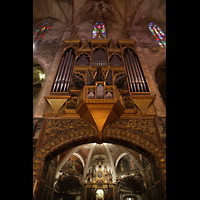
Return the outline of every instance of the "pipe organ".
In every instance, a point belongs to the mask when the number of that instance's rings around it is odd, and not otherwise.
[[[143,70],[138,57],[135,52],[135,41],[131,40],[118,40],[117,46],[112,40],[104,39],[91,39],[89,44],[87,40],[81,47],[81,41],[73,36],[72,38],[64,41],[64,48],[52,85],[49,95],[45,97],[48,103],[44,115],[49,116],[56,115],[64,116],[69,113],[75,116],[80,116],[80,103],[89,99],[92,101],[96,101],[100,99],[107,99],[106,102],[113,101],[120,102],[121,107],[116,116],[120,115],[123,113],[131,113],[139,116],[142,115],[155,115],[155,111],[153,105],[149,106],[155,97],[151,93]]]
[[[50,91],[55,92],[68,92],[69,90],[70,81],[73,69],[74,57],[73,52],[74,51],[70,48],[63,53],[58,69],[53,85],[52,90]]]
[[[126,69],[128,75],[130,90],[132,92],[149,92],[148,86],[145,80],[145,78],[138,60],[138,58],[135,54],[131,49],[128,48],[125,50],[124,57]]]
[[[107,66],[108,62],[107,61],[107,56],[105,52],[100,48],[98,48],[94,53],[92,56],[92,58],[91,65],[94,66]]]

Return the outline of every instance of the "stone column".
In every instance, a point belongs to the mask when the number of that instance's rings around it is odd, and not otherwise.
[[[63,40],[66,39],[67,39],[71,36],[72,32],[72,27],[66,27],[66,28],[60,43],[58,47],[58,49],[52,62],[49,66],[50,66],[50,70],[48,70],[48,74],[47,74],[44,82],[43,83],[43,87],[42,87],[39,95],[34,108],[33,111],[33,118],[39,118],[43,117],[45,106],[46,108],[46,101],[44,98],[45,95],[46,97],[49,93],[50,92],[53,81],[53,80],[55,76],[56,71],[59,64],[60,59],[62,55],[62,51],[64,46]]]

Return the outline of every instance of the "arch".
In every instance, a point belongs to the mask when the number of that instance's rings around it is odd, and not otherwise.
[[[56,175],[58,176],[63,173],[63,169],[64,171],[66,170],[76,174],[77,175],[83,175],[84,162],[82,158],[79,154],[75,153],[69,153],[69,155],[66,155],[64,159],[65,160],[64,164],[62,161],[63,165],[59,165],[59,171],[58,169],[56,170],[57,174],[55,174],[56,177]],[[73,164],[75,161],[75,165],[74,165],[70,167],[68,164]],[[77,169],[76,166],[79,166]],[[61,174],[60,172],[61,170]]]
[[[133,160],[139,168],[139,169],[144,177],[144,174],[143,169],[141,165],[135,158],[126,148],[122,147],[122,148],[126,153],[126,155],[129,155]],[[118,160],[119,163],[119,161],[122,157]],[[124,156],[125,156],[125,155],[124,154]],[[117,164],[118,164],[118,163],[117,162]],[[117,165],[116,166],[117,168]]]
[[[116,52],[113,52],[109,54],[109,63],[111,59],[114,55],[116,55],[120,58],[122,59],[122,55],[121,54]]]
[[[87,53],[83,52],[79,54],[75,57],[75,66],[79,66],[81,62],[81,66],[85,66],[90,65],[90,55]]]
[[[59,173],[58,173],[64,164],[70,157],[71,155],[75,155],[75,152],[79,150],[81,147],[82,146],[79,146],[75,148],[71,151],[73,152],[71,152],[65,156],[65,157],[61,162],[57,168],[55,175],[55,177],[58,177]],[[80,155],[76,154],[76,155],[81,161],[83,165],[84,168],[84,162],[81,156]],[[81,160],[80,158],[81,157]]]
[[[72,154],[79,158],[82,163],[82,164],[84,168],[85,164],[82,157],[78,154],[76,153]]]
[[[149,2],[148,0],[145,0],[139,4],[137,9],[136,12],[131,12],[131,8],[126,11],[131,13],[130,17],[132,26],[137,26],[141,25],[142,22],[151,21],[158,21],[162,23],[166,23],[166,5],[165,1],[162,2],[158,1],[154,1],[154,3]],[[129,6],[130,8],[135,6],[134,2],[130,1],[128,2],[130,2]],[[142,13],[144,14],[141,14]]]
[[[114,53],[110,54],[108,59],[109,63],[109,66],[123,66],[124,64],[122,60],[122,56],[117,53]]]
[[[37,46],[33,52],[33,60],[37,61],[39,64],[43,66],[46,76],[49,71],[55,55],[56,51],[60,44],[60,42],[64,33],[66,25],[63,22],[56,18],[50,17],[46,17],[46,18],[35,20],[33,22],[33,35],[36,29],[41,26],[41,24],[47,21],[49,22],[50,26],[50,27],[41,44],[40,44],[38,48]],[[54,30],[57,30],[58,28],[61,34],[57,35],[58,34],[53,34]],[[50,48],[43,48],[47,44],[47,42]],[[46,55],[47,55],[48,52],[48,56],[43,56]]]
[[[137,200],[141,200],[137,198],[139,197],[139,196],[135,194],[126,194],[122,196],[123,200],[127,200],[125,199],[133,197]]]
[[[118,195],[117,194],[118,198],[119,199],[123,199],[123,200],[129,197],[136,197],[137,200],[142,198],[140,197],[141,193],[145,193],[145,186],[141,178],[142,177],[138,177],[131,175],[125,175],[122,179],[118,181],[117,186],[117,190],[116,188]],[[125,183],[125,187],[127,187],[129,191],[129,193],[124,193],[126,194],[121,193],[121,195],[119,192],[121,188],[121,185],[124,190],[123,186]],[[121,198],[118,197],[121,196]]]
[[[112,170],[113,172],[113,179],[116,179],[116,172],[113,160],[109,149],[106,143],[104,143],[104,145],[105,147],[110,161]]]
[[[86,85],[86,80],[87,80],[84,74],[77,71],[74,71],[72,75],[72,79],[71,82],[70,87],[76,87],[76,89],[81,89],[85,86],[83,85]]]
[[[125,75],[125,72],[120,72],[116,74],[113,79],[113,85],[114,85],[116,78],[122,75]]]
[[[67,46],[63,49],[62,55],[69,49],[71,48],[72,49],[74,54],[76,54],[77,50],[77,48],[75,46],[71,45]]]
[[[135,162],[142,174],[144,177],[144,173],[143,170],[141,166],[138,162],[133,155],[128,152],[127,151],[124,147],[122,147],[125,152],[126,153],[122,153],[117,159],[115,165],[115,170],[117,167],[118,163],[120,160],[122,158],[127,155],[131,157],[131,160],[132,158],[134,162]]]
[[[117,125],[116,121],[103,131],[103,135],[101,141],[99,139],[97,135],[97,131],[87,123],[83,120],[79,120],[73,124],[69,124],[66,119],[60,119],[59,126],[59,130],[52,129],[56,125],[49,118],[49,122],[47,129],[44,125],[43,133],[41,130],[40,137],[40,141],[34,155],[33,160],[33,199],[37,199],[37,193],[39,188],[43,187],[41,183],[41,178],[43,182],[45,182],[46,174],[45,169],[47,169],[50,160],[65,150],[70,149],[76,146],[89,143],[98,142],[104,143],[104,142],[116,144],[132,149],[140,153],[146,157],[152,155],[160,177],[159,177],[165,189],[165,179],[166,167],[165,154],[164,150],[161,145],[153,140],[153,138],[149,138],[148,134],[152,128],[146,120],[148,126],[142,131],[133,129],[138,129],[129,123],[128,125],[124,122],[119,119]],[[62,125],[67,121],[66,123],[69,127],[68,129]],[[42,141],[43,137],[44,139],[46,137],[49,136],[44,143]],[[80,128],[81,123],[84,128]],[[48,122],[47,118],[44,123]],[[64,132],[62,130],[65,128]],[[145,119],[141,119],[144,120],[145,123]],[[71,129],[69,125],[71,125]],[[135,124],[139,125],[138,123]]]
[[[136,53],[136,49],[134,47],[128,46],[126,46],[122,48],[123,55],[125,53],[126,49],[128,49],[132,50],[135,55]],[[123,62],[124,62],[124,61],[123,60]]]
[[[94,149],[96,145],[96,143],[94,143],[89,153],[88,157],[86,161],[86,166],[85,166],[83,174],[86,174],[87,171],[89,166],[90,159],[93,153]]]
[[[76,71],[74,71],[73,74],[78,74],[76,75],[82,76],[82,77],[84,80],[85,86],[86,84],[86,78],[84,74],[80,72]]]
[[[115,169],[117,166],[117,165],[121,158],[129,154],[125,153],[127,152],[123,153],[117,158],[115,165]]]
[[[108,56],[105,48],[101,47],[97,46],[99,47],[94,48],[92,52],[91,59],[91,65],[94,66],[107,66],[108,64]]]
[[[92,51],[91,55],[93,55],[96,51],[98,48],[102,50],[103,52],[104,50],[104,54],[105,52],[107,56],[107,49],[106,48],[99,45],[98,46],[93,48]]]
[[[33,4],[33,21],[39,20],[43,18],[49,18],[50,15],[52,19],[53,18],[60,21],[65,24],[69,23],[68,22],[68,18],[66,14],[66,12],[64,12],[63,7],[59,4],[61,3],[56,1],[53,5],[51,1],[47,1],[43,2],[34,1]]]
[[[78,53],[75,58],[75,62],[77,62],[77,59],[81,57],[83,54],[87,55],[88,59],[90,56],[90,54],[86,52],[80,52],[82,53]],[[84,44],[85,44],[85,43],[84,42]]]
[[[39,64],[41,67],[42,65],[43,71],[44,69],[45,76],[46,76],[48,72],[46,71],[48,71],[47,66],[48,68],[47,60],[43,59],[42,57],[37,55],[33,53],[33,62],[35,62]]]
[[[137,160],[132,158],[135,156],[130,156],[130,155],[126,153],[126,155],[124,152],[124,155],[122,157],[120,156],[121,157],[116,166],[116,173],[121,173],[121,172],[125,173],[131,170],[131,171],[135,169],[138,171],[138,170],[141,171],[141,172],[143,176],[143,170],[140,165],[139,167],[138,165],[138,161],[136,164],[135,160]],[[132,166],[131,168],[129,164],[128,166],[128,162],[126,167],[126,164],[122,166],[124,167],[122,168],[126,168],[122,170],[124,171],[122,171],[120,170],[121,166],[120,165],[121,161],[126,157],[126,158],[130,158],[134,163],[133,166],[134,164],[134,169]]]

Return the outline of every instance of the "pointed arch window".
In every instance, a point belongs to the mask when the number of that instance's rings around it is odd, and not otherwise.
[[[94,39],[95,38],[102,39],[106,39],[106,28],[104,23],[102,22],[98,22],[94,24],[93,29],[93,34],[92,38]]]
[[[48,31],[50,26],[49,27],[49,22],[47,21],[48,22],[44,22],[41,26],[41,27],[36,30],[33,35],[33,45],[35,46],[39,44],[41,42],[45,35]]]
[[[166,37],[164,33],[156,24],[150,23],[149,25],[149,29],[152,34],[153,34],[156,39],[156,40],[162,48],[166,47]]]

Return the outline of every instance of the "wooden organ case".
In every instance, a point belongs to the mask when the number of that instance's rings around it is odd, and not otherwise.
[[[135,41],[126,39],[122,40],[118,40],[117,45],[112,40],[104,39],[91,39],[90,43],[86,40],[81,46],[81,40],[77,37],[74,36],[64,41],[64,45],[63,52],[58,65],[49,95],[44,97],[47,102],[44,116],[67,116],[82,117],[96,127],[99,132],[99,137],[101,138],[103,129],[110,123],[121,116],[154,116],[156,115],[154,107],[152,103],[155,97],[151,93],[148,82],[145,77],[145,73],[141,66],[135,45]],[[105,115],[99,116],[99,111],[106,113]],[[99,124],[95,122],[99,120]]]

